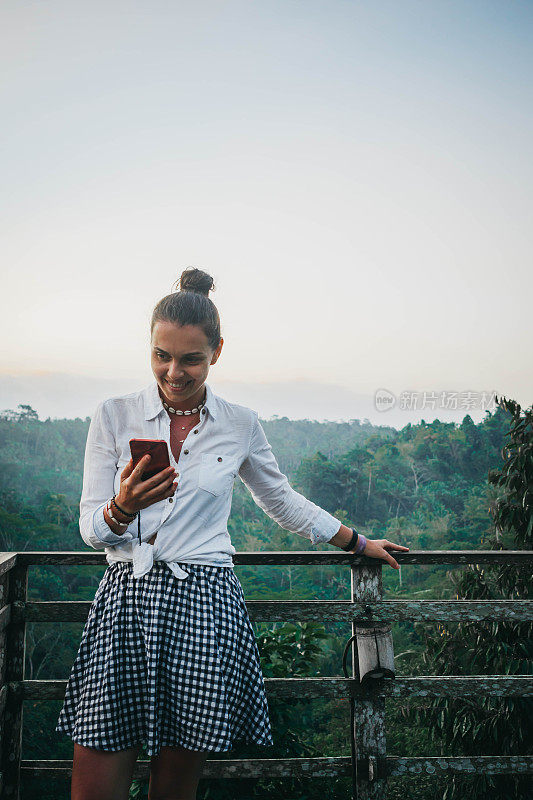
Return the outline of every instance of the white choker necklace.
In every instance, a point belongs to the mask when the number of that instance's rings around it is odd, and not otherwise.
[[[198,405],[198,406],[190,410],[185,410],[175,409],[171,407],[163,400],[162,401],[165,408],[170,412],[179,415],[189,415],[193,414],[197,412],[204,406],[206,402],[204,398]]]

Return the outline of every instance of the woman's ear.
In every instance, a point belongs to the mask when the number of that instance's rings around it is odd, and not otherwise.
[[[216,363],[220,355],[224,341],[222,337],[221,338],[219,344],[213,354],[210,364],[212,365]]]

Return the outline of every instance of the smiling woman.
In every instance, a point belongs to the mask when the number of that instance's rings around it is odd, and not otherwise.
[[[295,490],[280,469],[255,411],[217,396],[206,381],[211,367],[218,361],[223,347],[218,312],[208,295],[214,284],[211,277],[199,269],[185,270],[179,291],[166,296],[154,307],[151,323],[151,364],[155,381],[143,390],[101,401],[92,418],[87,439],[80,513],[80,535],[91,548],[105,549],[108,567],[96,591],[67,687],[56,730],[67,733],[75,742],[71,796],[77,800],[93,797],[126,800],[137,753],[143,743],[152,760],[149,795],[193,800],[207,752],[227,751],[239,740],[269,747],[273,742],[258,649],[240,583],[233,569],[234,548],[228,530],[233,484],[238,474],[257,504],[282,527],[317,544],[324,542],[396,563],[386,548],[408,550],[391,542],[367,540]],[[130,454],[130,438],[163,440],[168,444],[170,467],[143,481],[147,455],[134,466]]]

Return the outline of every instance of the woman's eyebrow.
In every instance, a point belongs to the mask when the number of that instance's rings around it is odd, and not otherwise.
[[[205,354],[201,351],[195,351],[197,352],[193,352],[182,354],[185,356],[199,356],[199,355],[203,356]],[[171,355],[168,352],[161,348],[157,346],[156,345],[154,349],[155,349],[167,355]]]

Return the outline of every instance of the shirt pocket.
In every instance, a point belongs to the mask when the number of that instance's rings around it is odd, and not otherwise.
[[[232,488],[237,472],[237,458],[218,452],[211,452],[201,454],[201,459],[198,476],[198,488],[210,493],[214,496],[218,496],[227,493]]]

